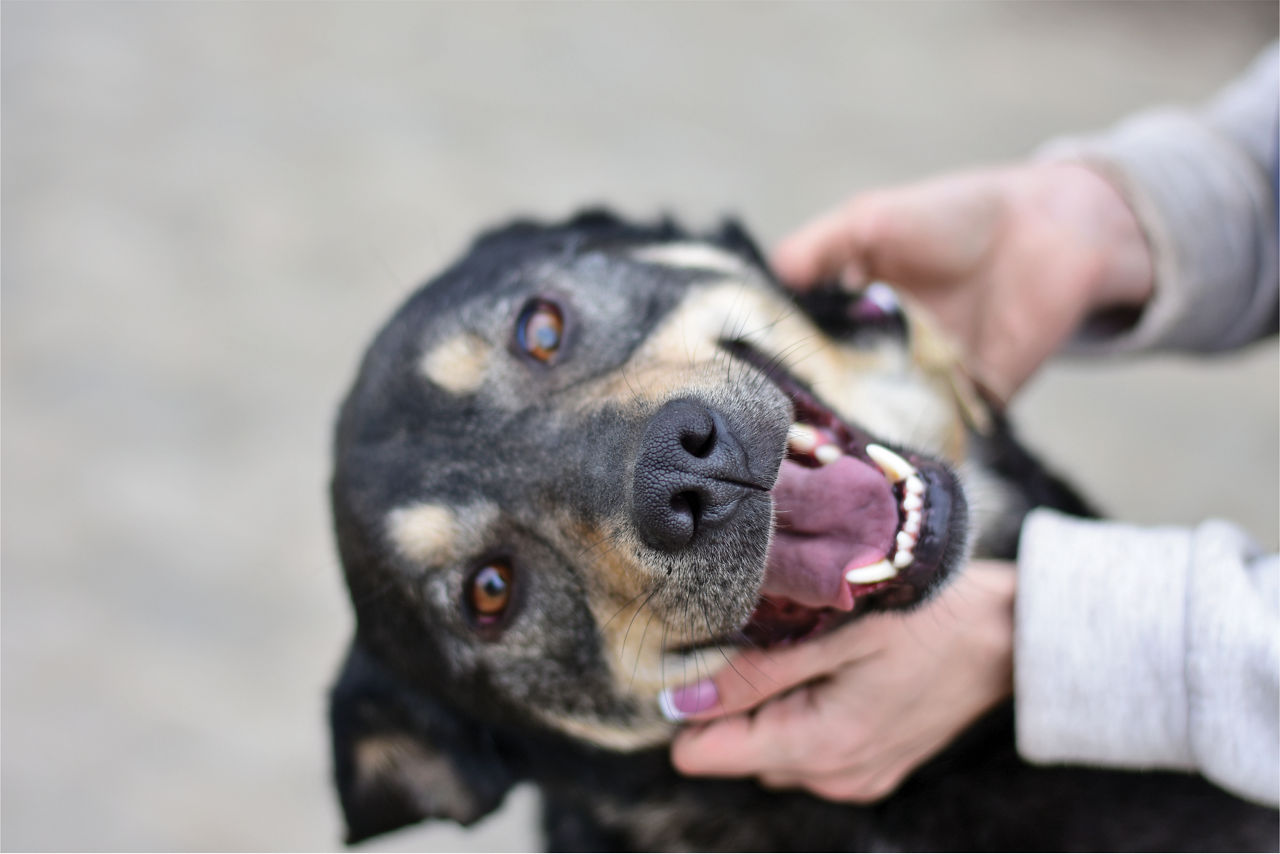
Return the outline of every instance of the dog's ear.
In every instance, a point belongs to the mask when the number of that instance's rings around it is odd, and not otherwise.
[[[722,220],[719,229],[712,237],[714,242],[744,258],[764,270],[769,271],[768,262],[754,240],[737,219],[729,217]]]
[[[499,751],[488,731],[437,701],[410,690],[356,641],[352,646],[329,700],[336,784],[346,821],[348,845],[428,818],[448,818],[467,825],[495,810],[516,779],[509,762]]]

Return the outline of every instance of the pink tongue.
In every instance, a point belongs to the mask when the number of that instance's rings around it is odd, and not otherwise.
[[[847,610],[853,607],[853,597],[843,575],[848,571],[886,558],[892,547],[899,521],[897,501],[883,474],[876,468],[848,455],[828,465],[812,469],[784,459],[774,494],[777,529],[769,555],[762,595],[774,594],[812,608],[831,607]]]

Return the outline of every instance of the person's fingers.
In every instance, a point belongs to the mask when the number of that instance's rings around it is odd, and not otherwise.
[[[669,687],[661,693],[658,700],[664,714],[671,720],[702,720],[736,713],[756,706],[815,678],[832,672],[843,663],[868,654],[875,632],[874,622],[852,625],[802,644],[767,650],[750,650],[735,657],[712,677],[687,685]]]
[[[748,776],[760,773],[767,765],[766,751],[758,738],[753,738],[753,722],[749,714],[739,714],[718,719],[709,723],[687,728],[678,733],[672,744],[671,755],[673,765],[683,774],[706,776]]]
[[[838,277],[847,285],[860,285],[881,277],[896,285],[923,286],[945,285],[971,270],[987,249],[999,211],[995,195],[979,180],[968,176],[859,194],[838,208],[801,227],[778,244],[771,259],[775,271],[784,282],[800,290]]]
[[[903,750],[867,751],[869,732],[861,731],[857,719],[843,721],[840,730],[831,732],[818,708],[820,687],[807,686],[771,702],[753,714],[739,714],[692,726],[678,734],[672,748],[672,762],[682,774],[720,777],[755,776],[764,786],[777,789],[802,788],[828,800],[861,803],[875,802],[893,791],[916,764],[904,758]]]
[[[890,794],[918,764],[919,758],[906,746],[884,748],[882,739],[872,741],[873,733],[859,730],[856,718],[835,734],[827,733],[790,746],[790,753],[783,757],[788,764],[764,766],[758,773],[758,779],[769,788],[802,788],[827,800],[854,803],[872,803]],[[756,724],[756,732],[762,739],[777,740],[773,726]],[[808,730],[821,733],[820,721],[814,720]]]
[[[756,713],[740,713],[690,727],[680,732],[673,743],[671,755],[674,766],[683,773],[710,776],[754,776],[766,773],[786,780],[792,768],[800,771],[815,766],[815,747],[818,743],[819,717],[809,693],[812,689],[806,686],[774,700]],[[822,771],[835,770],[818,763]]]
[[[710,723],[686,727],[676,734],[671,747],[671,759],[673,765],[681,774],[707,776],[741,776],[749,774],[754,770],[753,757],[748,756],[745,746],[748,742],[747,733],[750,723],[747,715],[735,715],[716,720]]]
[[[856,199],[814,219],[790,234],[777,245],[771,257],[771,265],[779,277],[787,284],[799,290],[807,290],[816,284],[840,277],[847,283],[858,284],[864,280],[861,258],[866,246],[863,208],[859,207]]]
[[[880,800],[892,792],[901,781],[901,776],[895,770],[887,773],[870,774],[861,769],[855,769],[824,776],[813,776],[801,779],[799,785],[816,795],[828,801],[866,804]]]

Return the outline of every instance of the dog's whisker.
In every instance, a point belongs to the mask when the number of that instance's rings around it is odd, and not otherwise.
[[[625,651],[632,627],[638,615],[645,610],[649,602],[662,586],[663,580],[659,578],[659,581],[653,588],[645,599],[638,608],[636,608],[627,626],[619,652],[619,661],[624,664]],[[642,633],[639,649],[643,649],[643,635]],[[639,651],[637,653],[637,667],[638,661]]]
[[[638,405],[643,405],[644,398],[639,389],[633,384],[626,365],[623,365],[620,369],[620,375],[627,386],[632,398],[632,402]]]
[[[639,598],[645,594],[646,590],[642,590],[625,603],[607,620],[599,627],[602,632],[605,629],[633,603]]]
[[[818,352],[818,341],[810,336],[793,342],[783,349],[772,354],[767,358],[766,363],[770,370],[779,370],[790,372],[794,367],[810,357],[811,353],[799,355],[802,348],[811,344],[816,346],[812,352]],[[762,376],[760,381],[768,383],[767,377]]]
[[[595,557],[603,557],[617,550],[618,546],[614,538],[606,536],[595,542],[587,544],[575,552],[575,557],[582,559],[587,559]]]
[[[743,675],[741,671],[734,665],[733,661],[724,651],[722,644],[717,641],[714,646],[728,666],[741,678],[757,692],[762,693],[757,686]],[[711,625],[705,607],[702,607],[702,603],[698,602],[709,637],[716,637]]]
[[[772,651],[768,646],[755,642],[742,632],[735,632],[733,638],[738,647],[744,647],[758,650],[767,660],[773,661]],[[744,660],[766,680],[775,685],[779,684],[776,679],[752,660],[748,658]]]
[[[665,690],[668,686],[666,675],[667,655],[659,655],[659,685]],[[660,649],[666,649],[669,635],[669,626],[664,620],[662,637],[660,645]]]
[[[658,616],[655,611],[650,611],[640,638],[635,661],[633,665],[631,680],[631,685],[633,685],[637,674],[640,660],[640,653],[644,648],[644,640],[646,635],[653,620]]]

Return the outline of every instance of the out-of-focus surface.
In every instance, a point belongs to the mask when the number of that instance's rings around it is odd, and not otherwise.
[[[411,287],[449,259],[475,230],[518,213],[561,215],[583,203],[604,202],[641,217],[669,211],[700,227],[735,212],[767,243],[853,190],[965,165],[1018,157],[1054,133],[1101,127],[1145,104],[1201,100],[1234,74],[1278,31],[1275,3],[666,5],[484,4],[49,4],[3,3],[3,556],[2,846],[8,849],[326,849],[340,846],[340,823],[330,789],[323,695],[352,626],[326,524],[326,455],[333,412],[367,337]],[[1115,516],[1183,524],[1213,514],[1241,521],[1270,549],[1277,544],[1277,349],[1274,341],[1229,358],[1054,367],[1018,405],[1023,434]],[[371,845],[379,849],[536,849],[534,795],[523,789],[475,832],[414,828]]]

